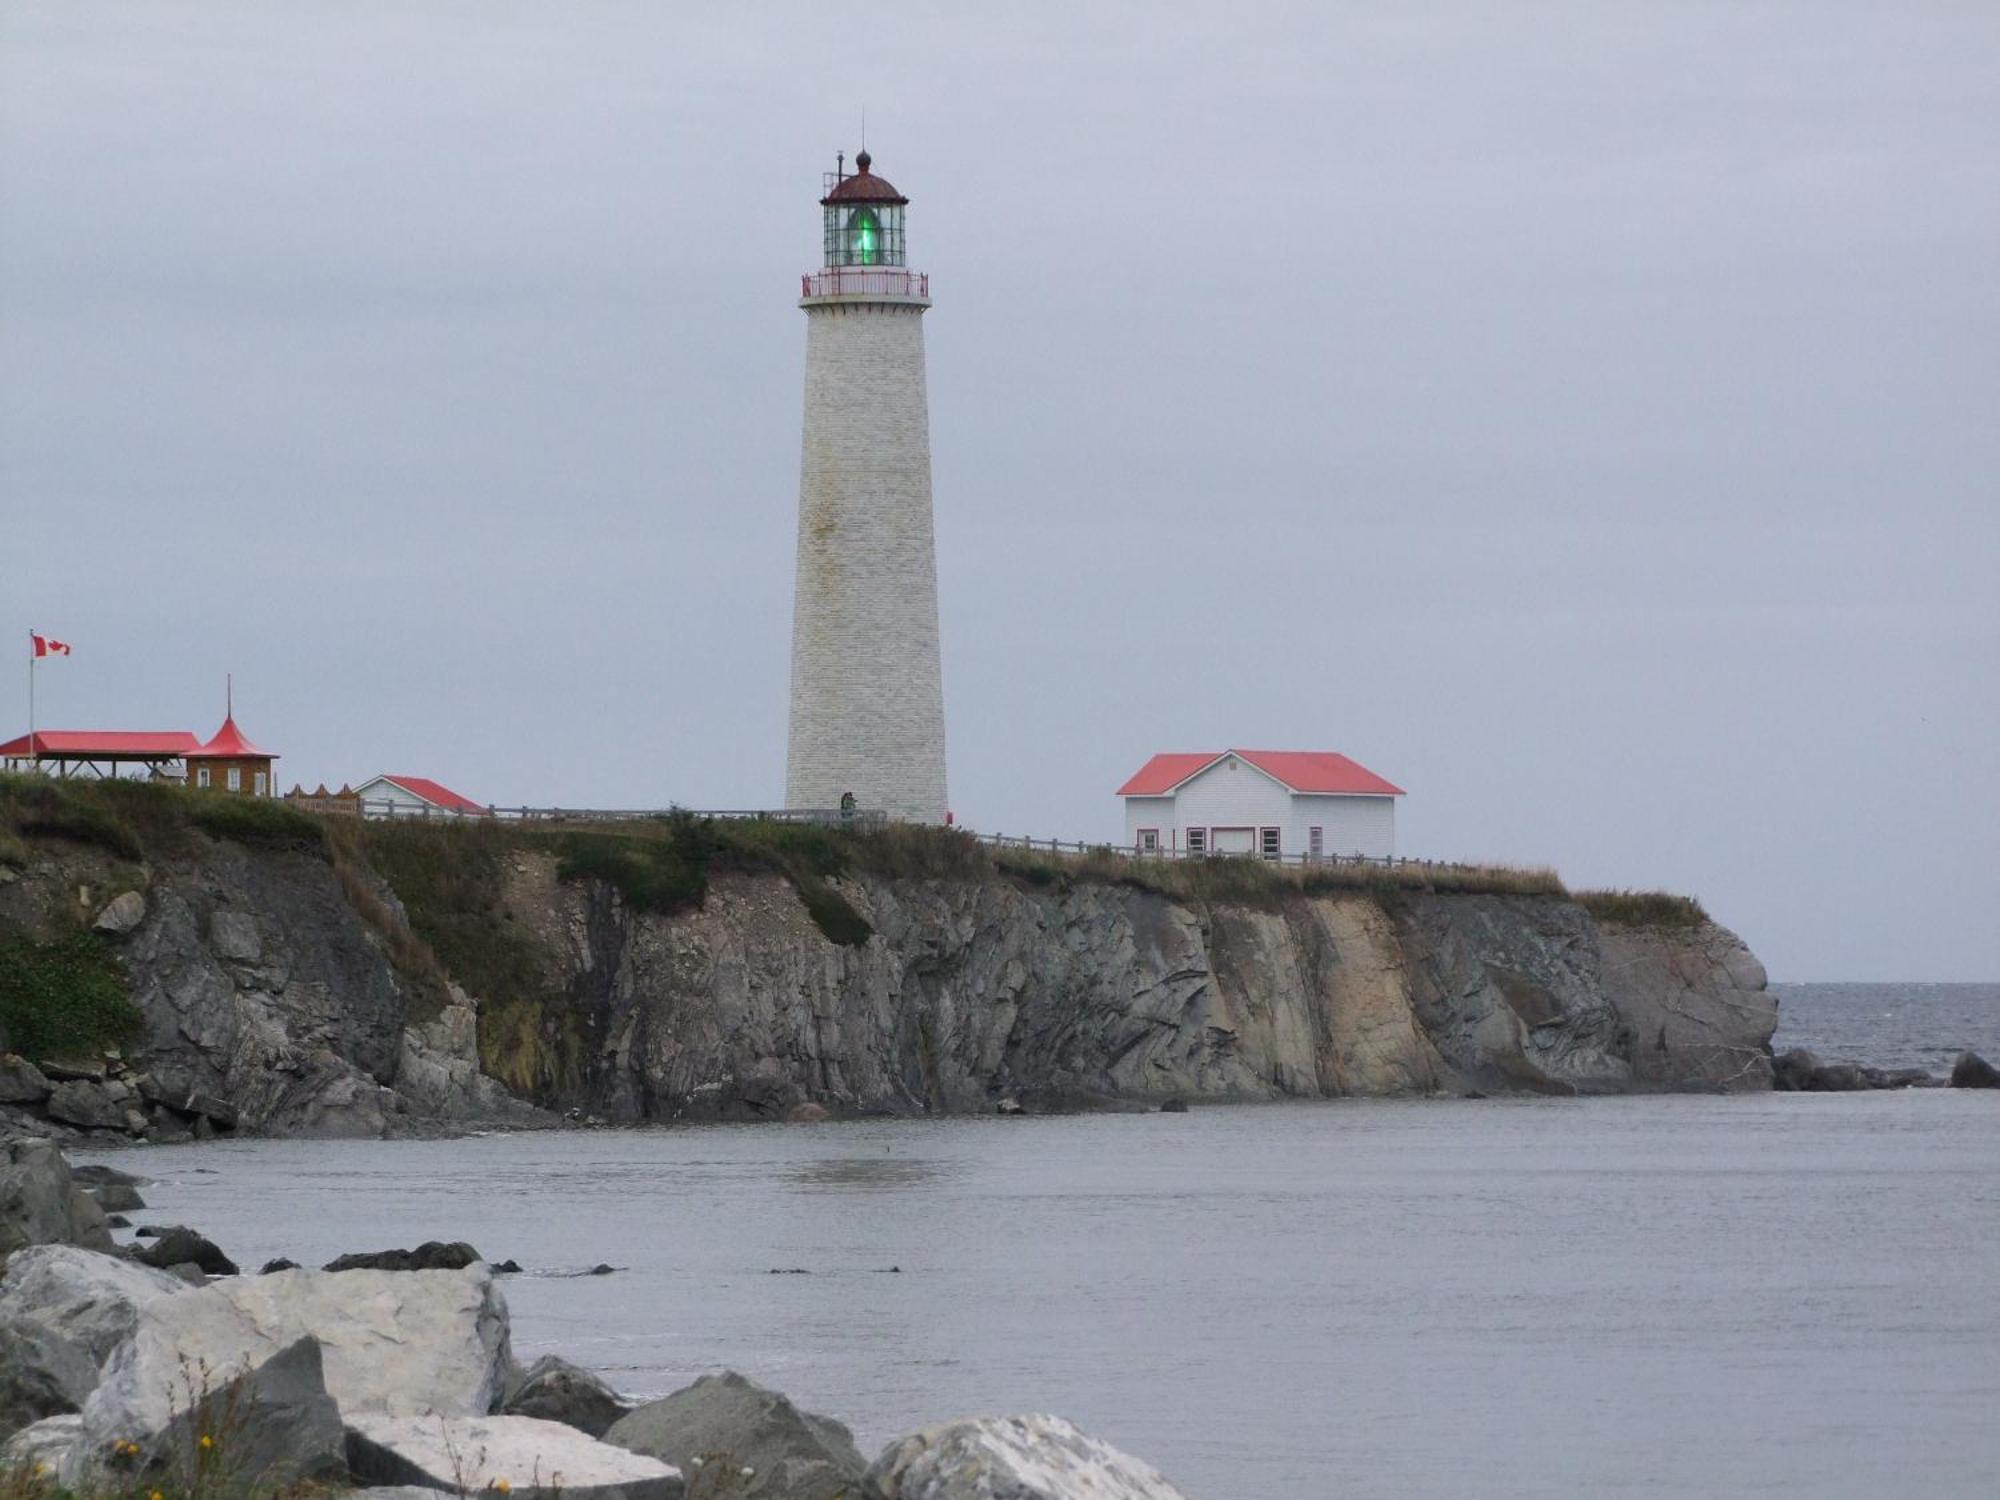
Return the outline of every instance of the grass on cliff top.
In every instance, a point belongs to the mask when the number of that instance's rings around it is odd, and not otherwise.
[[[37,840],[58,839],[103,850],[130,862],[188,852],[193,830],[246,845],[326,853],[325,825],[279,800],[190,790],[167,783],[127,778],[100,780],[11,773],[0,776],[0,861],[25,865],[27,849]]]
[[[1710,919],[1696,898],[1663,891],[1596,890],[1573,893],[1573,899],[1598,921],[1628,926],[1659,928],[1685,928],[1699,926]]]
[[[1355,864],[1283,865],[1243,855],[1173,860],[1139,858],[1114,849],[1097,849],[1080,855],[1002,846],[985,850],[997,870],[1036,886],[1068,882],[1117,884],[1149,891],[1182,903],[1266,906],[1294,898],[1362,892],[1380,895],[1398,892],[1562,896],[1568,894],[1556,873],[1547,869],[1441,864],[1385,866]]]

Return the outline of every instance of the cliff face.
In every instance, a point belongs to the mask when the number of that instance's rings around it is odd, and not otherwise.
[[[1146,890],[1082,881],[1055,890],[1012,883],[850,879],[840,887],[876,934],[854,948],[826,942],[783,879],[743,875],[717,878],[702,910],[671,918],[633,915],[607,887],[559,885],[547,858],[515,856],[506,895],[566,981],[577,1052],[554,1101],[623,1120],[769,1113],[808,1099],[838,1110],[981,1111],[1013,1096],[1035,1104],[1521,1090],[1565,1093],[1770,1087],[1769,1041],[1777,1016],[1759,964],[1733,935],[1709,923],[1674,929],[1602,927],[1572,901],[1553,897],[1346,894],[1198,911]]]
[[[1573,1092],[1766,1089],[1776,1011],[1756,959],[1713,923],[1660,927],[1602,924],[1566,897],[1362,892],[1274,898],[1267,904],[1184,903],[1109,881],[839,877],[836,888],[873,933],[853,946],[830,941],[782,874],[714,873],[702,908],[669,917],[638,912],[609,884],[559,881],[554,854],[526,846],[501,855],[490,914],[540,978],[517,992],[479,996],[415,979],[398,941],[402,911],[386,884],[315,854],[206,840],[143,869],[54,844],[0,882],[0,930],[35,931],[112,914],[109,897],[131,891],[107,926],[144,1024],[123,1050],[117,1097],[164,1139],[207,1121],[310,1134],[377,1134],[470,1120],[544,1122],[488,1073],[545,1107],[622,1121],[769,1116],[808,1100],[841,1112],[989,1111],[1006,1098],[1035,1105],[1508,1091]]]

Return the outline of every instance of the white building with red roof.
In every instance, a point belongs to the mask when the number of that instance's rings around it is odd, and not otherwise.
[[[1403,790],[1343,755],[1332,752],[1231,750],[1218,752],[1156,754],[1117,791],[1124,802],[1128,845],[1139,853],[1260,855],[1267,858],[1357,856],[1391,858],[1395,850],[1395,800]]]
[[[491,817],[491,809],[429,778],[413,776],[384,774],[365,782],[353,792],[360,801],[363,815],[371,817]]]

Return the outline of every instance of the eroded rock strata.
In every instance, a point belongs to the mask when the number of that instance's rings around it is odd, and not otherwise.
[[[310,850],[257,848],[200,836],[174,855],[134,868],[53,840],[0,887],[0,932],[43,931],[116,912],[99,934],[122,963],[144,1027],[109,1063],[70,1079],[55,1126],[179,1135],[231,1128],[322,1135],[380,1135],[468,1122],[533,1125],[570,1113],[616,1122],[781,1115],[806,1102],[845,1112],[993,1111],[1005,1099],[1033,1107],[1426,1093],[1768,1089],[1776,1008],[1759,963],[1731,933],[1707,921],[1651,926],[1602,922],[1567,897],[1358,890],[1230,903],[1183,901],[1116,879],[905,878],[850,872],[826,883],[866,925],[865,941],[834,942],[782,873],[717,870],[699,908],[668,915],[637,911],[611,884],[559,878],[556,853],[523,843],[498,855],[483,916],[517,953],[516,979],[485,994],[412,979],[403,904],[380,876]],[[47,1121],[60,1070],[8,1063],[5,1110]]]

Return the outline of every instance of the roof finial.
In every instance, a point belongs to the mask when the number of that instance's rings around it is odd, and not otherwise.
[[[865,149],[858,153],[855,159],[858,171],[866,174],[870,168],[872,159]]]

